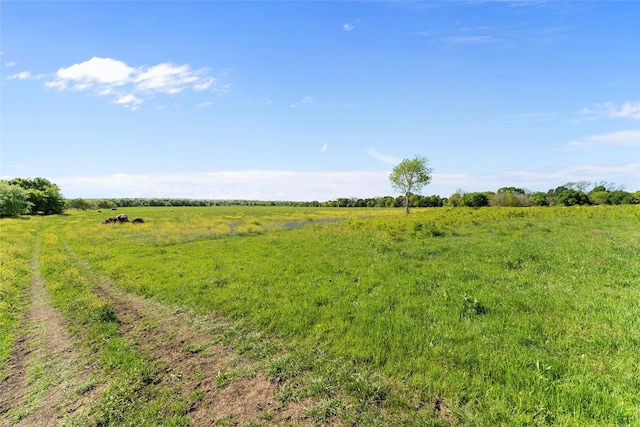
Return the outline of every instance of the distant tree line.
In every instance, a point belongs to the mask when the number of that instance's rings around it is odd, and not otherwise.
[[[76,199],[66,199],[65,208],[70,209],[88,210],[93,209],[109,209],[125,207],[157,207],[210,206],[322,206],[321,202],[302,202],[280,201],[229,200],[178,199],[170,198],[110,198],[96,199],[74,198]]]
[[[502,206],[522,207],[529,206],[564,206],[587,205],[607,205],[640,204],[640,190],[633,193],[626,191],[612,183],[602,182],[593,184],[585,181],[571,182],[545,192],[528,192],[523,189],[515,187],[502,187],[496,193],[490,192],[478,192],[466,193],[460,190],[446,200],[445,206],[465,206],[469,207]],[[586,190],[593,185],[591,191]]]
[[[397,197],[391,196],[368,198],[339,198],[335,200],[303,202],[285,201],[218,200],[159,198],[121,198],[87,199],[83,198],[65,199],[57,185],[44,178],[17,178],[7,181],[0,181],[0,217],[38,214],[42,215],[61,214],[66,209],[86,210],[152,206],[161,207],[198,206],[271,206],[367,208],[384,207],[403,207],[407,198],[407,193]],[[504,206],[516,207],[537,206],[609,205],[630,204],[640,204],[640,190],[632,193],[613,183],[605,182],[592,183],[585,181],[567,183],[546,192],[529,192],[519,187],[503,187],[494,192],[466,192],[459,190],[447,198],[436,195],[426,196],[408,193],[409,207],[469,207]]]
[[[568,183],[546,192],[531,192],[515,187],[503,187],[494,192],[466,192],[459,190],[448,198],[437,195],[426,196],[415,194],[409,194],[409,204],[410,208],[423,207],[471,207],[504,206],[516,207],[537,206],[607,205],[630,204],[640,204],[640,190],[633,193],[627,192],[611,183],[598,183],[592,184],[581,182],[577,183]],[[186,206],[284,206],[307,207],[338,207],[345,208],[404,207],[406,194],[396,197],[390,196],[367,198],[346,197],[322,202],[318,201],[303,202],[287,201],[218,200],[179,199],[163,198],[141,199],[136,198],[96,199],[68,199],[64,207],[76,209],[109,209],[119,207],[165,206],[173,207]],[[594,186],[591,190],[587,191],[588,186]]]

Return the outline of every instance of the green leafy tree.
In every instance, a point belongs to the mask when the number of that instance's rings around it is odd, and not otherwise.
[[[469,207],[483,207],[489,205],[489,195],[486,193],[475,192],[473,193],[466,193],[462,198],[462,205]]]
[[[595,191],[595,188],[593,192],[592,190],[588,195],[590,200],[593,204],[599,205],[610,204],[610,193],[607,191],[603,190],[599,191]]]
[[[535,193],[531,193],[529,197],[530,197],[531,201],[534,206],[549,206],[549,198],[547,193],[541,192],[533,192]]]
[[[463,198],[465,194],[461,189],[458,189],[455,193],[450,196],[447,201],[447,206],[454,207],[463,206]]]
[[[16,178],[10,181],[9,184],[18,186],[24,189],[27,195],[27,201],[30,202],[30,214],[34,214],[41,213],[45,215],[58,214],[63,214],[65,202],[64,198],[61,194],[58,185],[51,183],[48,179],[38,177],[33,179],[20,178]]]
[[[405,213],[408,214],[410,205],[409,200],[412,193],[419,193],[422,188],[431,182],[432,176],[432,169],[428,167],[428,158],[417,156],[412,159],[405,159],[393,169],[389,177],[393,189],[404,194],[404,201]]]
[[[81,198],[77,198],[75,199],[67,200],[65,206],[65,208],[75,209],[82,210],[87,210],[92,208],[93,204],[89,201],[85,199]]]
[[[115,203],[113,201],[106,199],[101,199],[96,202],[96,207],[99,209],[111,209],[117,207]]]
[[[10,217],[17,216],[29,213],[30,203],[27,199],[27,193],[23,188],[17,185],[11,185],[6,182],[0,182],[0,217]]]
[[[583,205],[587,205],[591,203],[588,196],[584,192],[571,189],[565,189],[558,194],[556,198],[556,204],[561,205],[568,206]]]
[[[524,189],[516,187],[503,187],[499,189],[498,189],[497,193],[504,193],[517,194],[521,194],[523,195],[527,193]]]
[[[616,190],[609,193],[609,199],[610,203],[615,205],[622,204],[633,204],[633,194],[623,190]]]

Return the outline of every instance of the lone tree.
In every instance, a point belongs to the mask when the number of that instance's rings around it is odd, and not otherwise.
[[[404,159],[400,164],[395,167],[389,177],[393,189],[404,194],[404,199],[405,213],[409,214],[409,197],[414,191],[418,192],[426,185],[430,183],[432,176],[431,177],[432,169],[428,167],[428,158],[417,156],[412,159]]]

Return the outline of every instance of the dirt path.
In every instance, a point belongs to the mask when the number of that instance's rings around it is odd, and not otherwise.
[[[16,341],[16,345],[8,365],[9,376],[0,383],[0,426],[58,426],[66,415],[82,410],[91,399],[91,367],[84,364],[74,345],[73,339],[66,329],[64,317],[54,308],[39,271],[38,257],[40,244],[37,242],[30,265],[32,272],[31,288],[28,297],[28,309],[22,322],[23,327]]]
[[[245,358],[241,357],[236,350],[222,344],[219,330],[220,320],[210,316],[188,313],[183,310],[169,308],[151,300],[118,291],[110,279],[95,272],[86,261],[80,258],[67,246],[78,264],[91,276],[96,286],[95,292],[110,301],[119,322],[121,333],[132,340],[139,349],[148,355],[160,368],[158,387],[167,387],[178,397],[192,397],[188,415],[193,426],[232,425],[312,425],[304,416],[307,402],[290,401],[283,403],[276,398],[280,386],[277,380],[270,380],[262,370]]]
[[[301,403],[293,402],[283,405],[276,398],[278,387],[277,381],[271,381],[262,373],[253,371],[247,361],[242,360],[234,350],[218,342],[220,337],[208,330],[207,323],[214,320],[205,317],[173,312],[157,303],[117,291],[103,283],[97,288],[98,293],[112,301],[124,335],[129,337],[161,367],[159,386],[171,387],[180,396],[199,396],[189,409],[189,418],[194,426],[209,426],[227,419],[231,425],[261,425],[268,420],[270,425],[282,425],[290,423],[304,424],[302,419],[304,408]]]
[[[116,313],[122,335],[130,339],[139,350],[147,354],[158,369],[158,382],[152,386],[174,393],[177,399],[188,399],[188,415],[192,426],[297,425],[312,425],[304,415],[309,402],[290,401],[282,402],[276,397],[280,389],[279,381],[267,378],[264,365],[241,356],[237,351],[221,343],[220,321],[212,316],[198,315],[167,307],[153,301],[118,291],[109,279],[96,273],[87,262],[79,258],[67,247],[76,262],[95,283],[95,292],[109,300]],[[8,366],[9,376],[0,383],[0,426],[57,426],[75,418],[97,400],[106,379],[92,373],[92,367],[84,363],[66,327],[64,317],[54,308],[39,271],[38,256],[40,246],[38,241],[31,262],[32,278],[28,304],[21,331]]]

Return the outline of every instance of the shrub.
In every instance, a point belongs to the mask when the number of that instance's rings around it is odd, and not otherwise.
[[[515,207],[520,207],[531,206],[535,203],[528,195],[520,193],[514,193],[500,192],[490,196],[489,199],[489,205],[492,206]]]

